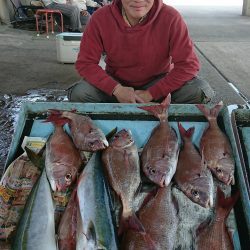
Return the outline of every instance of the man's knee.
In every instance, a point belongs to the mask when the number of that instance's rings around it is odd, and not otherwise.
[[[176,91],[172,93],[172,99],[173,103],[206,103],[210,101],[214,96],[215,94],[213,90],[207,81],[204,80],[197,77],[196,77],[186,83],[183,87]]]
[[[86,97],[86,92],[84,90],[84,84],[80,82],[77,82],[77,83],[73,85],[73,86],[68,89],[68,98],[70,102],[86,102],[85,99],[86,101],[85,95]]]

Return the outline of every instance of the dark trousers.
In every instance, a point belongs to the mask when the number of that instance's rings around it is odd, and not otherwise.
[[[207,103],[214,96],[214,92],[208,82],[198,77],[196,77],[191,80],[186,82],[181,88],[171,93],[171,103],[177,103],[175,104],[182,103]],[[84,80],[80,80],[68,89],[68,98],[70,102],[96,103],[116,103],[117,99],[113,96],[109,96]],[[153,85],[163,77],[161,76],[138,89],[144,90],[148,88]],[[160,102],[165,98],[160,98],[160,99],[156,101]]]

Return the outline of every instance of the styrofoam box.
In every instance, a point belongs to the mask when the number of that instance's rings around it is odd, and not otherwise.
[[[74,33],[64,32],[57,35],[56,36],[57,59],[58,62],[63,63],[75,63],[76,59],[77,59],[78,53],[80,49],[80,43],[83,33]]]

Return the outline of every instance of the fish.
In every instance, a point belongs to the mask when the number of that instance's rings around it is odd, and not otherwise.
[[[78,208],[77,193],[77,188],[75,188],[72,193],[69,201],[60,221],[59,227],[58,230],[58,249],[61,250],[75,250],[76,248],[76,244],[77,224],[77,214],[79,207]]]
[[[202,112],[208,121],[209,125],[203,134],[200,143],[200,150],[203,150],[204,155],[204,159],[207,163],[208,167],[217,179],[227,185],[233,185],[235,182],[234,175],[234,171],[235,163],[230,143],[226,135],[222,132],[217,123],[217,118],[219,113],[223,106],[223,102],[221,101],[212,108],[210,109],[206,107],[202,104],[196,104],[197,108]]]
[[[141,208],[139,209],[138,216],[145,229],[146,234],[148,237],[146,238],[144,234],[130,230],[126,231],[122,240],[121,249],[124,250],[143,250],[147,249],[152,250],[159,250],[166,249],[170,250],[174,249],[175,239],[179,222],[178,215],[178,204],[175,198],[171,192],[172,184],[162,188],[157,186],[156,192],[152,192],[145,200]]]
[[[57,117],[59,116],[52,114],[47,117],[46,122],[51,122],[54,124],[55,128],[54,132],[49,138],[46,144],[46,148],[45,165],[47,174],[52,190],[57,192],[61,192],[65,191],[74,184],[76,180],[78,172],[82,164],[81,156],[79,150],[75,146],[72,140],[68,134],[64,131],[63,126],[69,119]]]
[[[82,249],[95,250],[100,249],[107,250],[118,250],[117,245],[114,226],[111,212],[106,182],[103,176],[103,169],[101,157],[101,151],[94,153],[85,167],[79,178],[77,186],[77,198],[79,205],[77,216],[77,235],[76,250],[84,250]]]
[[[171,101],[171,95],[169,94],[162,103],[158,105],[137,107],[151,113],[160,120],[160,124],[154,128],[148,141],[144,147],[142,152],[141,157],[142,168],[145,175],[153,182],[161,187],[168,186],[176,170],[179,152],[179,147],[178,140],[177,136],[175,132],[170,126],[168,122],[168,116],[167,111]]]
[[[121,235],[125,228],[129,227],[139,231],[143,231],[143,227],[138,219],[135,214],[134,207],[133,203],[135,198],[135,195],[140,185],[141,180],[140,175],[140,167],[138,150],[130,130],[123,129],[116,133],[110,142],[108,148],[103,151],[102,155],[102,159],[104,170],[105,176],[107,177],[109,184],[112,189],[120,199],[122,206],[122,211],[119,225],[119,229],[118,234]]]
[[[72,111],[64,111],[52,110],[52,113],[57,114],[64,118],[67,118],[68,120],[69,125],[72,137],[73,140],[75,145],[79,150],[84,151],[91,152],[95,152],[99,150],[102,150],[108,147],[108,142],[104,134],[101,129],[96,126],[91,118],[87,116],[78,114]]]
[[[238,199],[239,195],[238,191],[230,197],[225,198],[223,191],[218,187],[217,190],[217,200],[215,210],[215,214],[214,218],[208,221],[202,222],[196,230],[195,241],[195,250],[208,250],[212,249],[221,250],[232,250],[234,249],[232,237],[229,232],[226,226],[226,220],[231,210],[235,204]]]
[[[16,233],[12,240],[12,250],[45,250],[57,250],[55,235],[54,211],[55,207],[51,193],[50,185],[47,178],[45,169],[44,169],[41,176],[35,186],[34,186],[25,206],[24,211],[20,220],[18,224]]]
[[[210,171],[207,167],[207,165],[203,158],[203,154],[201,158],[199,153],[193,144],[191,138],[195,130],[195,127],[192,127],[187,130],[178,122],[178,126],[183,142],[183,146],[179,154],[179,160],[178,158],[177,169],[174,178],[178,186],[189,199],[196,203],[205,208],[212,207],[213,205],[213,180],[212,175]]]

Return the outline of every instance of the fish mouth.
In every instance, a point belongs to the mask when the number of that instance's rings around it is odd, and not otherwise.
[[[230,176],[226,184],[227,185],[234,185],[235,184],[235,180],[233,175],[230,175]]]
[[[103,140],[103,144],[104,148],[106,148],[110,145],[109,144],[107,140]]]
[[[206,202],[205,207],[206,208],[212,208],[213,206],[213,199],[211,198]]]
[[[57,183],[53,180],[48,181],[50,182],[50,184],[52,191],[55,191],[53,192],[57,191]]]
[[[165,175],[163,175],[159,183],[160,188],[161,187],[165,187],[166,185],[166,179]]]

